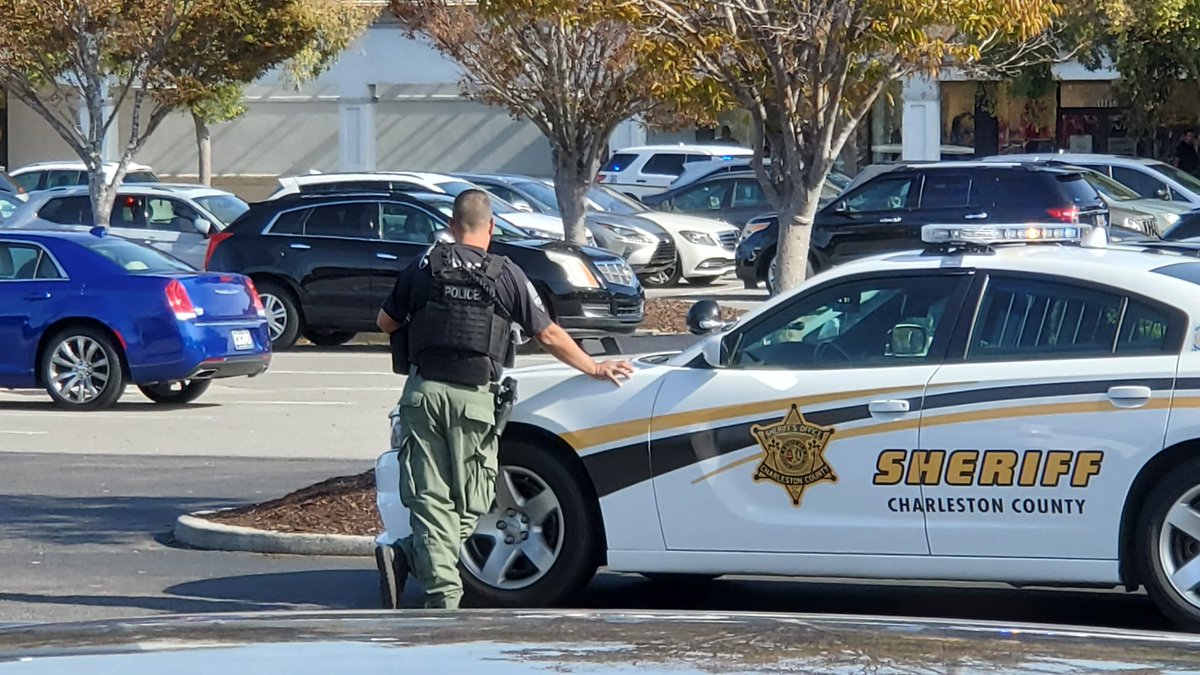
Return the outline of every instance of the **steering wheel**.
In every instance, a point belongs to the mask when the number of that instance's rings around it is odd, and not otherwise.
[[[813,359],[815,363],[824,360],[833,361],[836,359],[825,359],[824,355],[827,350],[832,351],[836,357],[848,364],[853,361],[846,351],[834,342],[831,341],[818,344],[813,353]]]

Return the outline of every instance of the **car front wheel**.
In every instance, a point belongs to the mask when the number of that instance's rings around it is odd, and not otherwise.
[[[496,499],[492,510],[480,519],[474,534],[463,547],[460,563],[466,592],[472,600],[487,606],[514,607],[553,606],[566,600],[579,591],[594,575],[600,561],[599,520],[594,503],[589,503],[581,487],[586,479],[578,470],[554,452],[518,441],[504,443],[501,450]]]
[[[1152,488],[1140,514],[1136,535],[1136,549],[1138,568],[1149,595],[1166,615],[1185,628],[1192,630],[1200,629],[1200,459],[1193,459],[1171,470]]]
[[[182,380],[139,386],[141,393],[155,403],[167,405],[183,405],[194,401],[204,394],[211,385],[213,380]]]
[[[62,331],[50,339],[43,354],[40,366],[42,381],[52,399],[61,407],[77,410],[94,410],[106,408],[116,403],[123,393],[125,385],[120,356],[111,337],[101,330],[82,326]]]
[[[677,256],[674,262],[668,267],[653,273],[645,275],[641,277],[642,282],[646,287],[653,288],[661,288],[674,286],[678,284],[681,278],[681,273],[682,265],[680,260]]]

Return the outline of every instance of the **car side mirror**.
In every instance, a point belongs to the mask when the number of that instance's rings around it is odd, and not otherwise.
[[[454,243],[454,237],[447,229],[436,230],[433,236],[434,242],[437,243]]]
[[[1163,200],[1170,201],[1170,194],[1168,190],[1164,188],[1160,188],[1153,193],[1155,197]]]
[[[518,200],[511,202],[511,205],[519,211],[527,213],[533,213],[533,209],[531,205],[527,202],[522,200]]]
[[[701,343],[701,354],[706,364],[713,368],[720,368],[724,366],[724,340],[718,335],[710,335]]]
[[[719,210],[721,205],[721,201],[719,197],[715,196],[710,196],[708,202],[709,210]]]
[[[907,358],[922,357],[927,354],[929,337],[927,330],[921,326],[913,324],[898,324],[889,331],[888,356]]]
[[[843,213],[849,210],[848,204],[846,200],[842,200],[837,202],[833,210],[838,213]]]
[[[206,219],[202,218],[197,218],[192,222],[197,232],[203,236],[208,237],[212,232],[212,223]]]
[[[720,331],[726,326],[721,316],[721,308],[715,300],[699,300],[689,310],[686,320],[689,331],[695,335],[709,335]]]

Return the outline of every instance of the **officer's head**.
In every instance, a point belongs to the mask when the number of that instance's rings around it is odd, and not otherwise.
[[[491,199],[488,193],[478,189],[468,189],[459,194],[454,201],[450,227],[451,233],[457,242],[486,248],[490,242],[494,225]]]

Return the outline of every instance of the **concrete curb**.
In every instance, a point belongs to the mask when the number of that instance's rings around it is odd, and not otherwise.
[[[174,527],[174,538],[180,543],[198,549],[312,556],[374,556],[375,539],[367,536],[276,532],[216,523],[201,517],[217,511],[199,511],[178,517]]]

